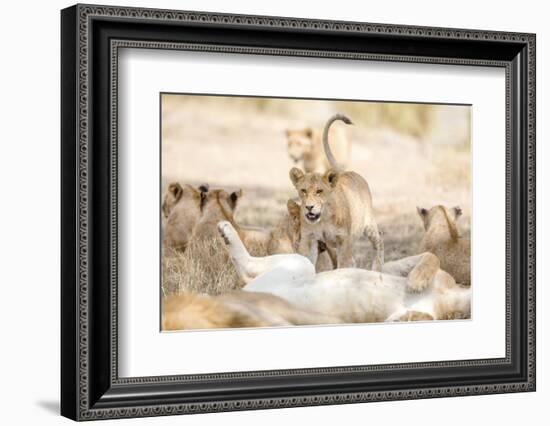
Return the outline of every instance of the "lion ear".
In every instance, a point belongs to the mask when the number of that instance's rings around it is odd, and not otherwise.
[[[313,134],[313,129],[311,127],[307,127],[309,128],[306,128],[304,132],[306,136],[306,137],[311,138],[312,138]]]
[[[238,200],[242,197],[242,193],[243,193],[242,189],[239,189],[239,190],[232,192],[229,196],[228,201],[230,206],[232,210],[235,210]]]
[[[454,219],[457,220],[462,214],[463,213],[461,208],[460,206],[456,206],[452,208],[452,211],[454,215]]]
[[[287,209],[291,217],[295,218],[299,217],[300,211],[300,205],[290,198],[287,202]]]
[[[297,183],[302,180],[304,176],[304,172],[298,168],[294,167],[290,170],[289,175],[291,180],[294,185],[296,186]]]
[[[177,201],[180,199],[183,193],[183,189],[179,183],[171,183],[168,187],[168,191],[175,199]]]
[[[339,177],[339,175],[337,171],[330,169],[332,170],[329,170],[324,174],[323,179],[327,182],[330,187],[334,188],[336,185],[338,181]]]
[[[203,208],[206,202],[208,196],[209,186],[207,183],[203,183],[205,184],[201,184],[198,188],[198,194],[200,201],[200,205],[201,209]]]
[[[423,219],[427,216],[428,212],[428,210],[424,208],[416,206],[417,212],[422,219]]]

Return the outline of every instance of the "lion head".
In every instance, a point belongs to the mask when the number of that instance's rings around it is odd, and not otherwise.
[[[183,193],[183,189],[179,183],[171,183],[168,188],[163,200],[162,207],[163,216],[166,218],[168,217],[173,208],[181,198]]]
[[[230,193],[223,189],[214,189],[207,193],[203,203],[203,217],[222,215],[228,219],[226,220],[233,219],[233,214],[237,206],[237,204],[242,195],[242,190],[235,191]]]
[[[242,190],[235,191],[230,193],[223,189],[208,190],[203,204],[201,217],[194,231],[195,236],[201,240],[218,237],[217,226],[218,221],[228,221],[233,223],[234,219],[234,214],[238,201],[242,195]]]
[[[310,128],[299,130],[286,130],[288,156],[296,163],[305,159],[309,156],[312,150],[313,146],[313,130]]]
[[[301,170],[297,168],[292,168],[289,174],[291,180],[297,191],[301,201],[301,211],[305,218],[306,222],[313,224],[320,221],[325,207],[330,196],[337,184],[339,175],[337,171],[331,169],[323,174],[315,173],[305,173]]]
[[[437,227],[441,227],[445,229],[449,228],[452,234],[456,232],[456,222],[462,214],[462,209],[458,206],[449,209],[442,205],[438,205],[428,209],[417,206],[417,211],[423,222],[424,227],[426,231],[430,230]]]
[[[203,184],[197,188],[187,184],[181,186],[178,182],[169,184],[162,204],[163,217],[167,218],[175,206],[183,199],[187,200],[193,204],[195,204],[200,208],[205,198],[209,188],[207,184]]]

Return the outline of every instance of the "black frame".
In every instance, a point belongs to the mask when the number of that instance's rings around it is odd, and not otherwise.
[[[535,35],[530,34],[314,20],[85,5],[76,5],[61,12],[61,100],[62,279],[61,284],[61,414],[76,420],[238,410],[526,391],[535,391]],[[492,66],[506,68],[507,200],[506,223],[507,333],[506,358],[371,366],[330,367],[315,369],[210,374],[206,375],[119,378],[117,364],[117,83],[117,50],[125,47],[309,56],[347,59]]]

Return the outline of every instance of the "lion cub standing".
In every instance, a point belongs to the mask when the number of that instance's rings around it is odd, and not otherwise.
[[[271,231],[270,238],[267,248],[267,255],[282,254],[287,254],[296,253],[298,247],[300,242],[301,232],[301,210],[300,205],[293,200],[288,200],[287,205],[287,212],[283,218],[275,228]],[[334,269],[336,260],[332,252],[323,241],[317,241],[317,245],[318,255],[316,263],[316,271],[320,272]]]
[[[350,119],[342,115],[337,114],[329,119],[325,126],[323,133],[323,144],[326,155],[331,168],[323,174],[312,172],[305,173],[297,168],[291,168],[290,173],[290,178],[296,189],[301,200],[301,236],[298,249],[298,253],[308,257],[315,266],[318,253],[318,241],[323,241],[335,252],[337,268],[353,267],[354,263],[353,258],[353,250],[358,240],[366,234],[376,250],[376,256],[371,269],[380,271],[384,262],[384,250],[383,245],[374,216],[371,194],[368,184],[360,175],[352,171],[340,171],[328,143],[329,130],[332,123],[339,120],[347,124],[352,124]]]
[[[426,232],[420,244],[419,252],[423,252],[428,251],[434,254],[440,259],[441,269],[447,272],[455,279],[457,283],[469,286],[471,282],[470,271],[470,240],[459,236],[455,221],[463,214],[459,206],[451,209],[438,205],[428,210],[424,208],[417,207],[417,211],[423,222],[424,226]]]

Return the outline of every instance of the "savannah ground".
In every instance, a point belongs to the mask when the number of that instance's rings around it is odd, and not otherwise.
[[[469,237],[471,210],[470,108],[466,106],[447,106],[387,103],[341,102],[171,95],[162,95],[162,184],[163,194],[169,182],[197,184],[208,183],[211,188],[243,189],[243,196],[237,208],[235,218],[238,224],[267,228],[274,227],[286,213],[286,201],[297,196],[288,176],[289,169],[294,166],[287,154],[285,130],[322,126],[331,115],[338,112],[348,115],[356,124],[347,128],[352,144],[351,169],[362,175],[370,185],[376,217],[385,245],[385,260],[389,261],[415,254],[423,233],[423,227],[416,211],[416,206],[429,207],[440,204],[450,207],[458,205],[464,210],[458,224],[461,235]],[[242,286],[220,241],[195,241],[184,254],[171,250],[164,250],[162,258],[162,292],[166,295],[188,291],[217,294]],[[368,268],[374,257],[374,250],[365,237],[354,251],[357,267]],[[253,251],[261,255],[264,248],[258,247]]]

